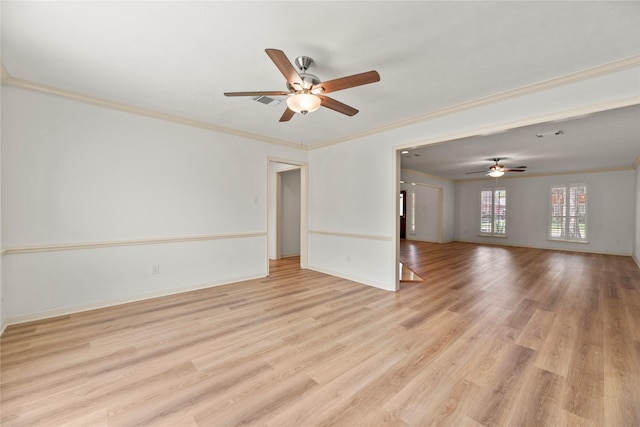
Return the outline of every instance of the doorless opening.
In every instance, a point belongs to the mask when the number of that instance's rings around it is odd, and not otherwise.
[[[268,227],[267,236],[268,246],[266,263],[268,271],[269,259],[275,260],[284,257],[300,255],[300,268],[307,268],[307,164],[299,163],[286,160],[270,159],[268,166],[268,210],[267,215]]]

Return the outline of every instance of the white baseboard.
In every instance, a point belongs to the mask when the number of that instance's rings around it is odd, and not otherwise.
[[[384,284],[380,282],[376,282],[365,279],[358,277],[346,275],[332,271],[316,267],[309,265],[308,269],[332,276],[338,277],[347,280],[355,282],[387,291],[395,292],[395,289],[390,289]]]
[[[456,240],[456,242],[476,244],[481,245],[496,246],[519,247],[525,248],[546,250],[553,251],[573,252],[582,253],[588,253],[604,255],[625,256],[632,256],[632,254],[628,253],[587,250],[582,246],[575,249],[567,247],[568,248],[553,247],[537,246],[517,244],[486,242],[482,242],[467,240]],[[581,245],[583,243],[578,243]]]
[[[263,278],[266,276],[260,275],[255,276],[239,277],[229,281],[218,282],[202,284],[180,288],[168,291],[145,294],[132,297],[99,302],[76,306],[23,315],[4,319],[0,335],[2,335],[7,327],[13,325],[42,320],[94,310],[100,309],[136,302],[179,294],[208,288],[226,285],[243,281]]]

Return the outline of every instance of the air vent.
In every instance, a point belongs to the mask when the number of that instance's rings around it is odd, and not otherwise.
[[[266,96],[259,96],[252,98],[252,99],[260,103],[267,105],[277,105],[281,103],[281,100],[273,98]]]
[[[535,135],[539,138],[543,138],[547,136],[559,136],[564,134],[564,131],[562,130],[557,130],[555,131],[551,131],[538,133]]]

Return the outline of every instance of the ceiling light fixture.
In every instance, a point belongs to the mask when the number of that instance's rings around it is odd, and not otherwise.
[[[488,175],[495,178],[503,176],[505,172],[503,167],[499,167],[493,166],[490,168],[490,172],[489,170]]]
[[[303,93],[297,93],[291,96],[287,100],[287,104],[288,108],[296,112],[304,115],[310,112],[316,111],[320,107],[321,103],[321,99],[313,94],[307,93],[301,92]]]

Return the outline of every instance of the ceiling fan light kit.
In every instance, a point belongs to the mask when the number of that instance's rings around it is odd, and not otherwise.
[[[503,167],[492,167],[488,173],[489,176],[497,178],[503,176],[505,172]]]
[[[321,105],[321,100],[315,95],[307,93],[297,93],[292,95],[287,98],[287,107],[297,113],[300,113],[304,115],[310,112],[316,111]]]
[[[307,73],[307,69],[314,62],[312,58],[305,56],[296,57],[295,64],[300,71],[299,73],[282,51],[275,49],[265,49],[267,54],[285,78],[289,92],[278,91],[232,92],[225,92],[224,96],[250,96],[254,97],[279,96],[287,96],[287,108],[282,115],[279,121],[284,122],[288,121],[297,113],[306,114],[317,110],[322,106],[349,116],[357,114],[358,110],[323,94],[381,81],[378,72],[374,70],[328,81],[322,82],[317,76]]]

